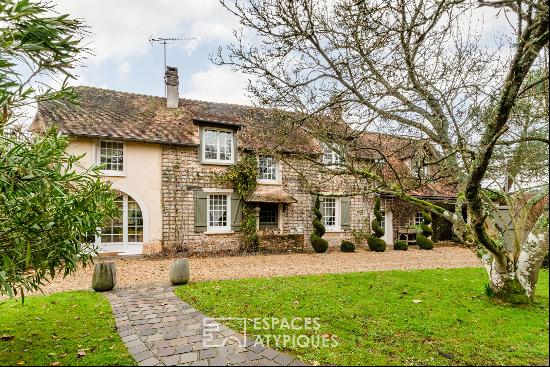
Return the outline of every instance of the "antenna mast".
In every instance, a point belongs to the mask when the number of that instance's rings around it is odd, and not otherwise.
[[[150,37],[149,40],[152,46],[155,43],[164,45],[163,46],[163,62],[164,66],[163,73],[164,74],[166,70],[167,62],[166,63],[167,58],[166,45],[168,44],[172,44],[178,41],[189,41],[196,40],[197,38],[193,36],[189,36],[185,37],[178,38],[172,37]],[[166,83],[165,85],[165,98],[167,93],[166,87]]]

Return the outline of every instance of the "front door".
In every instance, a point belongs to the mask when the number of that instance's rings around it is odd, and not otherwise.
[[[382,222],[381,220],[380,225],[384,230],[385,232],[383,237],[382,237],[386,244],[393,244],[393,215],[391,210],[383,210],[381,211],[382,217]]]

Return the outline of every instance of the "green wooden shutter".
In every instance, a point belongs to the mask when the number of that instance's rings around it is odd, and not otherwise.
[[[207,194],[202,191],[194,191],[194,224],[195,232],[199,233],[200,232],[205,232],[207,228]]]
[[[242,218],[242,208],[241,197],[237,193],[233,193],[230,195],[231,207],[231,227],[233,231],[240,231],[240,227]]]
[[[350,202],[350,197],[343,197],[340,199],[341,207],[341,229],[344,230],[349,230],[350,228],[351,223]]]

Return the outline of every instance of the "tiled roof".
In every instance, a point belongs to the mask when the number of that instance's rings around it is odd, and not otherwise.
[[[172,109],[167,108],[165,98],[91,87],[75,87],[76,92],[79,96],[78,103],[62,101],[49,101],[40,103],[32,128],[35,132],[56,125],[60,131],[69,135],[93,137],[105,137],[146,142],[182,145],[199,145],[199,140],[197,124],[205,123],[220,124],[233,128],[247,127],[246,131],[239,132],[239,145],[244,148],[257,149],[268,144],[286,151],[299,152],[318,152],[318,145],[299,128],[286,131],[277,131],[276,124],[271,124],[276,132],[267,128],[267,121],[274,118],[278,112],[249,106],[201,101],[180,98],[179,107]],[[281,137],[285,135],[284,139],[273,139],[273,135]]]
[[[167,108],[165,98],[91,87],[75,87],[79,98],[78,103],[63,101],[50,101],[40,103],[32,127],[32,131],[39,131],[57,124],[60,131],[72,136],[98,137],[166,144],[195,146],[199,144],[199,133],[198,124],[207,123],[216,124],[238,129],[239,148],[252,150],[273,149],[284,152],[314,154],[321,153],[320,145],[304,127],[309,123],[317,123],[320,127],[325,126],[328,134],[339,134],[347,137],[353,130],[346,124],[323,120],[308,122],[304,124],[296,123],[283,124],[279,121],[298,121],[300,115],[283,111],[231,104],[200,101],[180,98],[178,108],[171,109]],[[359,138],[349,146],[355,156],[368,159],[378,159],[384,155],[395,169],[406,177],[410,172],[403,159],[413,156],[426,146],[424,141],[376,133],[355,133]],[[445,184],[439,182],[411,188],[411,192],[418,196],[455,197],[454,189]],[[395,171],[385,169],[384,174],[390,179],[395,175]]]

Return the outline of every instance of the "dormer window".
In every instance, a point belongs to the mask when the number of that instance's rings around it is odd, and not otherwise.
[[[230,164],[234,163],[234,142],[233,131],[229,130],[221,129],[205,128],[202,135],[202,161],[206,163],[213,163]]]
[[[110,175],[108,174],[121,175],[124,173],[124,143],[119,141],[105,140],[100,140],[99,145],[99,150],[98,163],[103,166],[102,171],[105,174]]]
[[[418,158],[411,158],[410,163],[409,165],[412,172],[415,176],[422,177],[427,177],[429,174],[429,169],[428,165],[424,164],[422,160]]]
[[[278,162],[274,157],[266,155],[260,155],[258,158],[258,182],[263,183],[275,183],[279,181],[280,177],[279,178]]]
[[[322,163],[329,166],[341,164],[343,160],[338,152],[332,149],[326,144],[322,143],[323,152],[322,159]]]

